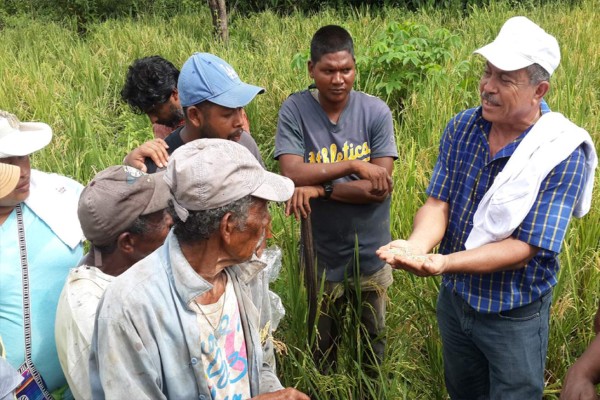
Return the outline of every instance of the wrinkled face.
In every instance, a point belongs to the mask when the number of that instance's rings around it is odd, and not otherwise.
[[[514,125],[522,123],[529,125],[538,113],[539,107],[539,103],[535,98],[537,85],[531,85],[526,69],[522,69],[514,71],[502,71],[487,61],[483,75],[480,81],[480,91],[483,116],[485,119],[493,123],[512,124]]]
[[[202,122],[200,128],[200,138],[218,138],[239,142],[243,129],[245,117],[243,108],[229,108],[214,104],[208,106],[202,107],[201,111],[202,117]]]
[[[180,125],[184,118],[183,110],[179,102],[172,95],[167,102],[153,106],[154,107],[147,111],[147,115],[153,124],[161,124],[169,127],[173,129],[177,128]]]
[[[173,222],[171,215],[165,210],[163,210],[144,216],[148,228],[145,232],[138,234],[131,234],[140,239],[136,241],[134,256],[138,261],[145,257],[162,245],[172,226]]]
[[[0,199],[0,207],[14,207],[28,198],[30,191],[30,171],[31,173],[29,156],[13,156],[15,157],[0,158],[0,162],[13,165],[20,167],[21,172],[19,181],[16,188],[4,198]]]
[[[253,197],[253,202],[249,211],[248,218],[243,229],[237,229],[233,235],[232,240],[231,252],[233,257],[239,262],[247,261],[256,253],[261,253],[267,239],[270,235],[270,227],[271,217],[268,208],[267,201]]]
[[[337,105],[345,103],[353,86],[356,72],[355,67],[355,62],[351,54],[347,51],[339,51],[339,52],[324,54],[318,62],[314,63],[310,60],[308,64],[309,73],[319,91],[320,101],[326,103]]]

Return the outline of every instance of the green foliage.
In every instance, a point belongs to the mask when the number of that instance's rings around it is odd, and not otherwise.
[[[444,67],[452,60],[452,52],[461,46],[461,41],[458,35],[450,32],[447,28],[432,29],[426,25],[407,21],[401,22],[394,21],[389,23],[368,49],[365,56],[357,59],[357,67],[361,74],[360,81],[364,87],[374,85],[375,93],[398,105],[402,105],[407,97],[417,88],[424,78],[431,79],[441,79],[448,76],[447,71]],[[468,61],[464,61],[459,66],[458,73],[463,74],[468,71],[469,65]]]
[[[454,59],[453,52],[462,45],[459,36],[445,28],[432,29],[426,25],[408,21],[401,22],[391,21],[374,39],[373,43],[365,50],[360,48],[356,49],[356,59],[357,73],[356,84],[358,89],[382,97],[392,106],[402,107],[407,97],[417,89],[424,79],[431,80],[451,80],[459,83],[458,87],[467,85],[469,81],[467,73],[471,71],[471,63],[467,60],[463,60],[453,65],[451,75],[446,67]],[[307,61],[311,57],[308,49],[295,53],[290,66],[299,71],[305,70]]]
[[[11,14],[26,14],[37,18],[56,21],[74,21],[80,34],[88,31],[88,25],[97,22],[104,21],[110,18],[123,17],[135,17],[147,15],[159,15],[165,17],[170,17],[183,12],[189,12],[201,5],[204,6],[204,0],[0,0],[0,22],[2,17]]]
[[[242,13],[255,12],[259,12],[270,10],[282,14],[288,14],[295,11],[304,13],[317,12],[327,7],[339,10],[351,8],[359,8],[382,9],[388,7],[400,7],[410,10],[416,10],[424,8],[432,9],[433,8],[452,10],[463,12],[468,10],[470,6],[487,4],[489,0],[238,0],[234,2],[230,1],[229,3]]]

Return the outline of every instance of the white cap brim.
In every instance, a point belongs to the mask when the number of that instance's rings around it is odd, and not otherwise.
[[[37,122],[20,122],[19,129],[9,128],[11,132],[5,132],[0,138],[0,158],[4,158],[16,156],[25,156],[30,154],[43,148],[50,143],[52,136],[52,130],[48,124]]]
[[[532,59],[516,52],[512,49],[504,46],[499,45],[493,42],[479,49],[474,51],[474,54],[480,54],[496,67],[504,71],[515,71],[529,66],[535,63]]]

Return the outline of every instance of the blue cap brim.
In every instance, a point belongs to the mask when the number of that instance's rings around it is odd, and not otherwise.
[[[244,107],[253,100],[256,95],[264,93],[266,89],[241,82],[239,84],[224,92],[214,97],[206,99],[211,102],[227,108],[235,108]]]

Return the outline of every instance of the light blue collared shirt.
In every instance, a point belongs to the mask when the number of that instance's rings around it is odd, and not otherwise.
[[[211,289],[211,285],[198,275],[189,264],[182,253],[176,237],[171,231],[163,246],[115,279],[105,293],[98,310],[90,357],[90,379],[93,399],[114,398],[157,399],[211,399],[210,393],[201,360],[200,335],[196,314],[190,306],[193,299]],[[269,296],[267,291],[268,279],[258,279],[264,267],[249,263],[227,268],[228,279],[232,281],[238,302],[247,349],[251,396],[283,389],[274,372],[274,367],[268,361],[274,360],[271,339],[267,338],[261,342],[260,329],[270,318]]]

